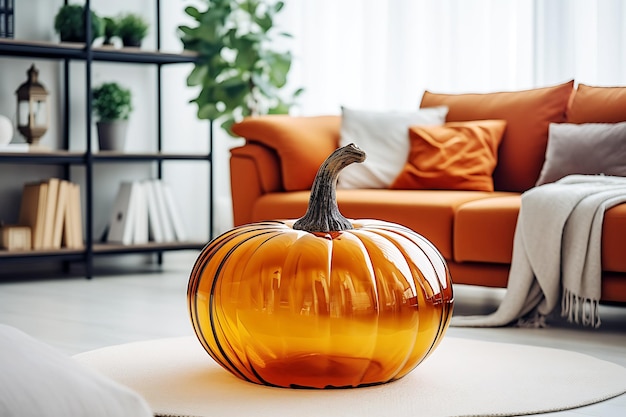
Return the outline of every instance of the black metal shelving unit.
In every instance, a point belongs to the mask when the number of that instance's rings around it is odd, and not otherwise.
[[[161,52],[160,29],[160,0],[156,0],[156,31],[157,45],[154,51],[125,48],[119,49],[95,47],[87,43],[62,43],[23,41],[16,39],[0,39],[0,57],[10,57],[55,60],[64,62],[64,87],[63,142],[65,149],[61,150],[20,153],[0,153],[0,163],[41,165],[39,164],[58,165],[63,167],[69,179],[69,166],[83,166],[85,170],[85,185],[84,230],[85,250],[65,249],[49,250],[11,251],[0,250],[0,266],[6,262],[40,260],[56,260],[66,262],[82,262],[85,267],[85,278],[92,278],[94,274],[94,257],[100,255],[112,255],[154,253],[158,255],[158,263],[162,263],[162,254],[167,251],[201,249],[207,241],[170,242],[135,245],[104,244],[95,241],[93,226],[93,192],[94,188],[93,167],[99,163],[141,163],[156,164],[156,178],[162,178],[163,163],[167,161],[197,161],[209,163],[209,206],[210,214],[208,235],[212,238],[213,228],[213,165],[212,160],[213,138],[209,137],[209,153],[201,154],[163,153],[161,120],[162,112],[162,66],[171,64],[192,63],[198,58],[195,54],[185,52],[179,53],[171,53]],[[94,62],[102,62],[153,65],[157,66],[157,152],[148,153],[93,152],[91,146],[92,109],[90,100],[92,88],[91,83],[91,68]],[[69,151],[69,65],[71,61],[85,61],[87,106],[85,110],[86,126],[85,139],[86,151]],[[85,18],[88,40],[90,36],[90,0],[85,0]]]

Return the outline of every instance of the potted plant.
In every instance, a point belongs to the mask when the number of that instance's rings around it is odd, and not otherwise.
[[[84,6],[73,4],[66,4],[61,6],[56,15],[54,21],[54,29],[60,36],[62,42],[86,42],[85,23],[85,11]],[[101,18],[95,12],[91,11],[91,38],[90,42],[103,35],[103,23]]]
[[[275,50],[276,37],[290,37],[290,34],[277,30],[274,26],[274,19],[284,5],[283,1],[263,0],[205,0],[208,9],[201,11],[192,5],[185,9],[186,14],[195,20],[195,26],[179,26],[180,36],[186,50],[197,52],[199,56],[187,80],[187,85],[201,87],[198,96],[192,100],[198,107],[198,118],[210,120],[212,126],[215,120],[222,120],[221,126],[232,136],[230,128],[235,121],[245,116],[260,114],[288,113],[293,101],[303,90],[298,88],[288,100],[281,96],[281,90],[285,87],[292,60],[291,52]]]
[[[119,17],[117,21],[118,36],[122,39],[123,46],[128,47],[140,47],[142,41],[147,35],[149,26],[147,22],[139,15],[131,13],[127,13]]]
[[[104,38],[103,42],[103,46],[113,46],[112,38],[118,35],[118,24],[115,18],[109,17],[102,17],[104,30],[103,31]]]
[[[93,110],[97,119],[97,127],[100,150],[111,150],[124,151],[127,125],[129,116],[133,109],[130,90],[121,86],[117,83],[113,82],[104,83],[93,89],[92,94],[93,98],[92,103]]]

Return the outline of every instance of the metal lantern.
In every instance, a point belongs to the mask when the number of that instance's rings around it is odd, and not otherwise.
[[[17,127],[19,131],[26,139],[29,144],[33,145],[37,145],[41,137],[46,133],[49,123],[49,113],[48,98],[49,94],[44,87],[38,80],[38,76],[39,72],[33,64],[27,72],[28,79],[16,90],[17,100]]]

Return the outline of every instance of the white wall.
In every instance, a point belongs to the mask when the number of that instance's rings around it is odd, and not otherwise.
[[[163,136],[165,152],[206,152],[209,148],[208,122],[196,119],[196,107],[188,103],[195,92],[186,85],[186,76],[192,68],[192,64],[165,65],[162,72],[163,88]],[[131,89],[134,108],[129,124],[127,150],[140,152],[155,150],[157,125],[156,100],[157,71],[154,65],[94,63],[92,74],[92,86],[107,81],[116,81]],[[40,71],[40,80],[51,94],[51,127],[40,143],[54,149],[60,148],[63,96],[63,67],[61,62],[50,60],[17,59],[1,57],[0,62],[0,114],[15,118],[15,89],[26,80],[26,71],[33,62]],[[208,164],[201,162],[166,162],[164,166],[164,179],[172,184],[191,239],[208,240],[209,209],[208,204],[209,181]],[[95,238],[104,231],[119,182],[125,179],[141,179],[154,175],[154,171],[146,164],[97,164],[94,171],[97,183],[94,194]],[[21,188],[24,182],[61,174],[59,167],[38,165],[0,165],[0,220],[10,224],[17,221]],[[36,41],[59,41],[53,27],[54,17],[63,0],[18,0],[15,11],[17,39]],[[214,146],[215,222],[214,235],[232,227],[228,163],[229,149],[238,142],[217,129]],[[77,61],[70,64],[70,145],[72,149],[85,149],[85,64]],[[91,0],[91,7],[99,16],[112,16],[124,12],[140,13],[151,23],[150,32],[141,47],[145,49],[156,49],[155,23],[156,2],[151,0]],[[178,0],[161,0],[161,50],[178,52],[183,49],[177,33],[177,26],[185,21],[184,7],[189,3]],[[75,166],[72,170],[72,181],[83,182],[85,169]],[[94,126],[92,133],[93,149],[97,150],[97,137]],[[24,141],[17,132],[13,141]]]

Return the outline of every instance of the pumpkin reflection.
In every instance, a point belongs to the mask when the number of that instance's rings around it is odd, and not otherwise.
[[[419,234],[397,224],[373,220],[351,221],[354,229],[329,233],[309,232],[293,229],[293,221],[275,221],[250,224],[230,230],[208,244],[199,255],[190,276],[187,298],[190,315],[197,337],[211,357],[234,375],[254,383],[282,387],[302,387],[319,388],[364,386],[389,382],[405,376],[430,354],[440,341],[448,327],[453,305],[452,285],[446,264],[436,248]]]

